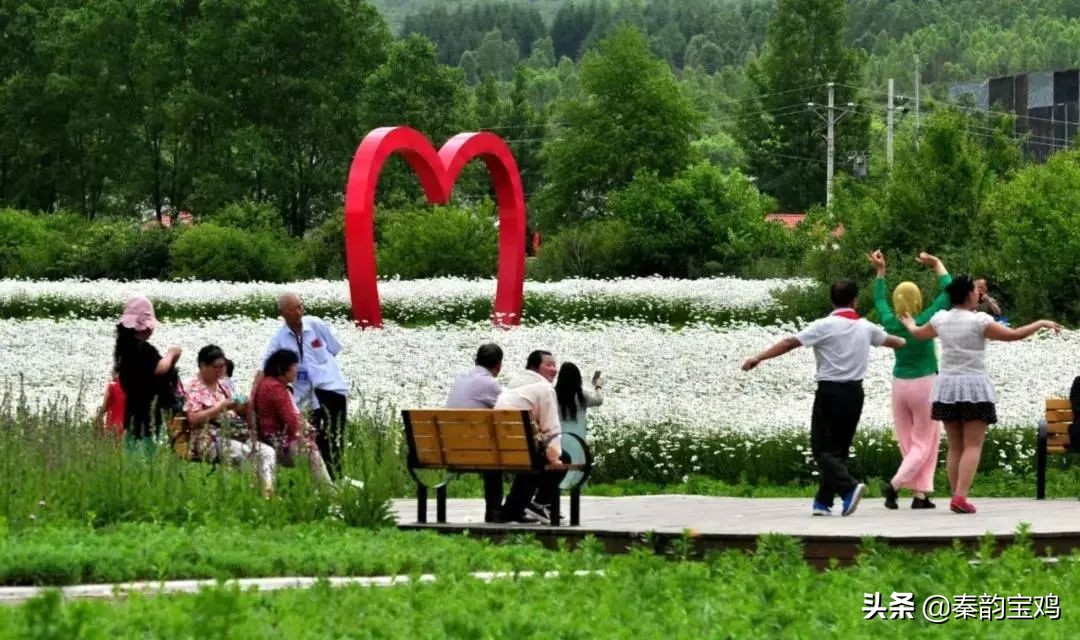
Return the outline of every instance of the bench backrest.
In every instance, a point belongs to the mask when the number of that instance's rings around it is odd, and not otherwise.
[[[401,411],[409,448],[409,467],[415,469],[444,469],[454,471],[479,471],[488,470],[529,471],[543,468],[544,460],[535,444],[534,428],[528,410],[415,409]]]
[[[1047,452],[1063,454],[1068,448],[1070,441],[1068,429],[1073,419],[1070,400],[1062,398],[1052,398],[1046,400],[1047,444]]]

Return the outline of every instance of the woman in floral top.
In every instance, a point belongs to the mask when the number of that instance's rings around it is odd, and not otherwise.
[[[258,426],[259,438],[262,442],[274,447],[278,455],[278,460],[282,465],[292,467],[298,457],[307,456],[313,479],[316,483],[326,486],[332,485],[325,463],[315,443],[309,426],[300,414],[289,386],[296,380],[299,360],[296,352],[284,349],[276,351],[268,358],[264,367],[263,376],[258,382],[251,398],[251,409]]]
[[[272,448],[253,439],[246,443],[226,437],[221,431],[223,424],[229,422],[238,422],[237,411],[246,411],[246,407],[233,401],[231,393],[223,382],[226,364],[224,352],[216,345],[209,345],[200,350],[197,358],[199,374],[188,383],[184,407],[188,424],[190,444],[195,457],[204,462],[221,462],[227,460],[238,467],[246,458],[254,458],[265,498],[273,494],[275,456]]]

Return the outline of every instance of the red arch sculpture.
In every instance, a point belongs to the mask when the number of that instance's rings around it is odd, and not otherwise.
[[[377,183],[384,164],[393,153],[400,153],[415,172],[429,202],[433,204],[448,203],[459,174],[467,163],[478,157],[484,161],[490,173],[496,194],[499,224],[497,285],[492,316],[493,323],[499,326],[514,326],[520,323],[523,297],[526,221],[524,194],[517,165],[509,147],[501,138],[491,133],[464,133],[454,136],[438,152],[424,135],[409,127],[387,127],[373,130],[361,141],[351,164],[345,195],[345,228],[346,262],[354,320],[362,327],[382,327],[381,305],[378,292],[374,240],[374,207]]]

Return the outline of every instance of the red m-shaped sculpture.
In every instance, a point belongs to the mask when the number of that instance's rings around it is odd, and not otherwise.
[[[448,203],[460,172],[472,159],[481,158],[489,169],[497,200],[499,226],[497,283],[492,318],[496,325],[508,326],[520,324],[523,297],[526,220],[524,194],[516,162],[507,144],[493,133],[464,133],[454,136],[438,152],[425,136],[410,127],[388,127],[374,130],[367,135],[357,149],[350,169],[345,196],[345,235],[347,268],[354,319],[360,327],[382,327],[382,317],[378,291],[374,239],[374,208],[377,183],[385,162],[394,153],[401,154],[415,172],[429,202],[433,204]],[[454,251],[457,247],[446,247],[446,251]]]

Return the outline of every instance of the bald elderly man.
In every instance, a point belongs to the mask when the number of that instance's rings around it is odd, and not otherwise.
[[[302,302],[296,293],[285,293],[278,298],[278,311],[284,322],[272,338],[263,356],[263,365],[274,351],[285,349],[297,353],[300,359],[297,379],[293,389],[294,398],[300,409],[312,409],[312,424],[316,431],[316,443],[331,475],[336,479],[342,476],[341,459],[346,421],[346,398],[348,387],[335,356],[341,352],[342,346],[327,324],[319,318],[305,315]]]

